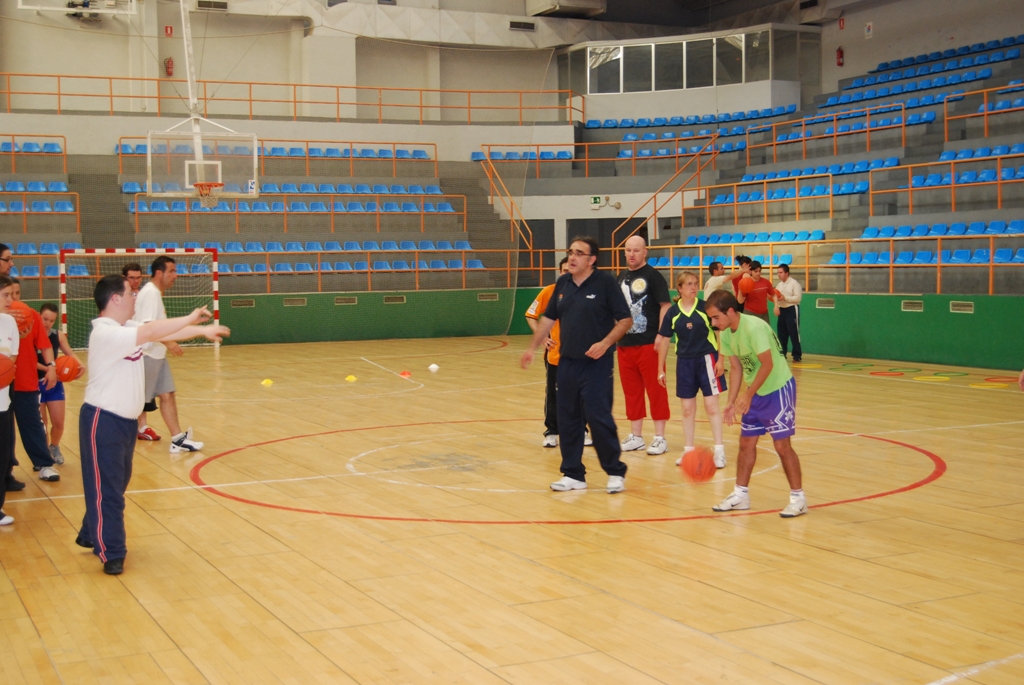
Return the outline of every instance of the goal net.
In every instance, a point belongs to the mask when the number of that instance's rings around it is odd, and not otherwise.
[[[105,275],[120,274],[126,265],[139,265],[142,275],[141,288],[149,281],[150,266],[156,258],[165,255],[174,260],[177,276],[171,287],[164,292],[163,300],[168,318],[183,316],[202,306],[208,307],[213,314],[215,320],[219,320],[217,271],[218,265],[216,250],[195,248],[161,249],[112,249],[97,249],[62,250],[60,254],[60,303],[62,327],[72,347],[78,349],[86,348],[93,321],[98,315],[93,297],[96,282]]]

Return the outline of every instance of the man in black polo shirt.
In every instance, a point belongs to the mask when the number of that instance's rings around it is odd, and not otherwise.
[[[587,487],[582,457],[584,442],[584,416],[602,467],[609,476],[607,487],[609,494],[623,491],[627,465],[620,460],[621,448],[612,409],[615,344],[633,324],[629,307],[614,277],[610,274],[595,269],[599,250],[596,240],[587,236],[573,239],[568,252],[569,273],[558,278],[554,292],[527,350],[522,354],[521,365],[525,370],[533,360],[535,351],[546,340],[555,320],[559,321],[561,330],[560,359],[557,376],[557,406],[563,478],[551,484],[551,489],[558,491],[581,490]]]

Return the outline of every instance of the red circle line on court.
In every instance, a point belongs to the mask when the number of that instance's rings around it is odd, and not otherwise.
[[[326,511],[274,504],[232,495],[202,480],[201,471],[207,465],[221,458],[252,448],[288,441],[322,436],[375,430],[440,425],[455,425],[479,423],[498,423],[536,421],[536,417],[511,419],[486,419],[422,422],[342,429],[279,438],[238,447],[207,458],[195,465],[190,471],[190,478],[193,483],[214,494],[241,503],[278,510],[355,519],[402,522],[490,525],[586,525],[601,524],[669,522],[758,515],[778,513],[781,509],[672,517],[572,520],[473,520],[373,515]],[[928,457],[933,462],[933,470],[924,478],[902,487],[878,493],[812,505],[808,509],[816,509],[871,500],[906,492],[922,487],[939,479],[947,471],[947,465],[939,456],[920,447],[891,439],[845,431],[816,428],[800,427],[804,430],[848,436],[855,436],[895,445],[915,451]]]

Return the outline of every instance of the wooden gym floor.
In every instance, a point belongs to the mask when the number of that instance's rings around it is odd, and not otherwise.
[[[726,430],[730,463],[710,484],[689,485],[673,464],[683,443],[679,419],[670,422],[667,455],[628,454],[627,492],[609,497],[592,451],[589,492],[553,493],[546,486],[558,476],[558,452],[541,448],[543,367],[517,368],[526,338],[468,338],[264,346],[191,349],[173,361],[182,419],[208,447],[201,456],[168,455],[166,428],[157,414],[150,419],[164,441],[138,444],[127,512],[129,556],[122,577],[105,577],[98,559],[73,543],[83,511],[76,417],[84,386],[71,383],[61,483],[43,483],[19,466],[27,490],[9,495],[6,509],[18,522],[0,532],[0,683],[538,683],[1007,684],[1024,682],[1024,483],[1020,477],[1024,397],[1006,372],[806,356],[798,371],[798,449],[812,512],[788,522],[774,513],[787,502],[787,485],[770,444],[762,443],[747,515],[715,515],[709,508],[731,490],[738,427]],[[616,398],[621,435],[629,431]],[[710,443],[707,423],[700,423],[701,442]]]

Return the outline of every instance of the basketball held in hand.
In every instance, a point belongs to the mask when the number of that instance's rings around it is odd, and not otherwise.
[[[75,357],[65,356],[61,356],[56,361],[56,374],[58,380],[65,383],[73,381],[78,378],[80,371],[82,367]]]
[[[13,382],[16,371],[16,365],[13,359],[5,355],[0,354],[0,389],[8,386]]]
[[[680,468],[686,478],[692,482],[700,483],[709,481],[713,478],[717,470],[714,461],[712,451],[704,447],[698,447],[685,453],[680,464]]]

